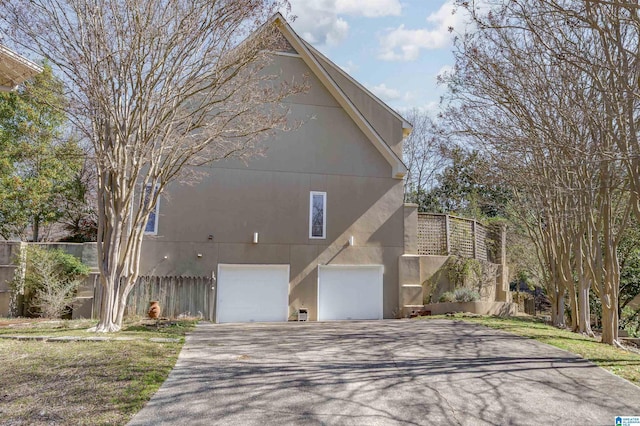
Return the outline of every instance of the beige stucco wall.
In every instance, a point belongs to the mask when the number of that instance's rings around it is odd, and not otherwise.
[[[384,281],[384,315],[391,318],[397,305],[398,259],[403,253],[403,230],[402,185],[391,179],[320,175],[307,175],[296,173],[225,169],[213,169],[211,174],[197,186],[173,186],[169,197],[161,200],[158,231],[158,236],[146,238],[143,247],[142,273],[156,275],[185,275],[208,276],[217,271],[217,263],[289,264],[291,268],[290,299],[292,310],[303,306],[310,309],[310,319],[316,319],[317,269],[318,264],[385,264]],[[309,239],[309,191],[327,191],[327,240]],[[254,232],[259,233],[259,244],[251,243]],[[355,246],[347,246],[350,235],[355,238]]]
[[[440,315],[457,312],[462,312],[483,315],[513,316],[517,314],[517,306],[515,303],[478,301],[479,302],[434,303],[425,305],[424,310],[431,312],[431,315]]]
[[[21,242],[10,242],[4,241],[0,243],[0,317],[6,317],[10,315],[10,311],[11,289],[10,282],[14,279],[16,267],[14,263],[20,252]]]
[[[318,57],[319,62],[328,73],[338,84],[347,97],[353,102],[365,118],[393,151],[401,158],[402,157],[403,122],[393,115],[382,105],[369,94],[365,92],[351,80],[321,57]]]
[[[218,263],[263,264],[290,264],[290,312],[302,306],[308,308],[311,320],[317,319],[317,266],[327,264],[384,264],[384,317],[395,317],[398,311],[398,260],[404,249],[403,181],[391,178],[391,166],[317,80],[310,76],[310,92],[290,99],[291,120],[303,122],[297,130],[279,134],[264,142],[267,155],[250,160],[247,165],[236,161],[219,162],[209,167],[200,167],[201,181],[193,186],[178,182],[170,187],[160,201],[157,236],[147,237],[144,242],[141,269],[141,274],[210,276],[217,273]],[[309,238],[309,191],[327,192],[327,238],[321,240]],[[300,58],[282,57],[275,63],[281,67],[283,78],[296,78],[309,71]],[[259,233],[259,244],[252,244],[253,232]],[[355,238],[355,246],[347,245],[350,236]]]

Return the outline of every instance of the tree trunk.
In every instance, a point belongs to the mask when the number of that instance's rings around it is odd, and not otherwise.
[[[590,308],[589,301],[590,285],[588,281],[584,278],[582,278],[580,284],[579,292],[578,297],[578,303],[580,315],[579,324],[579,332],[594,338],[594,334],[591,328],[590,319]]]
[[[581,312],[577,299],[577,293],[575,283],[572,279],[568,283],[568,295],[570,304],[571,312],[571,330],[576,333],[580,328],[581,325],[579,320]]]
[[[556,300],[555,298],[549,297],[551,304],[551,322],[553,325],[557,324],[558,312]]]
[[[566,326],[565,322],[564,289],[560,290],[556,286],[554,297],[550,297],[551,305],[551,321],[554,326],[562,328]]]
[[[601,342],[607,344],[616,345],[618,342],[618,317],[616,304],[608,294],[602,299],[602,335]]]
[[[562,328],[566,327],[565,318],[565,307],[564,294],[559,294],[556,301],[556,318],[554,322],[554,326]]]
[[[128,296],[132,289],[134,280],[129,277],[123,277],[122,279],[116,278],[109,282],[101,276],[101,286],[102,302],[100,307],[99,322],[92,331],[101,332],[116,332],[121,330]]]
[[[589,291],[591,288],[591,284],[587,277],[581,274],[579,279],[580,281],[578,291],[578,311],[579,313],[578,320],[579,327],[578,331],[583,334],[593,337],[594,335],[591,329],[591,309],[589,305]]]
[[[594,337],[590,322],[590,306],[589,302],[591,282],[587,275],[587,271],[585,269],[584,248],[583,246],[584,242],[581,237],[576,243],[576,251],[575,255],[576,259],[576,274],[578,277],[578,314],[579,332],[589,336]]]
[[[101,289],[101,296],[102,294],[101,305],[99,311],[99,322],[96,326],[94,331],[99,332],[119,332],[122,326],[117,324],[117,303],[116,305],[117,294],[114,294],[114,284],[107,279],[104,275],[100,275]]]
[[[99,242],[97,246],[102,298],[99,314],[99,323],[90,330],[98,332],[116,332],[121,329],[125,311],[127,298],[138,276],[142,237],[145,223],[137,227],[133,225],[129,231],[131,215],[126,215],[121,212],[130,212],[130,204],[126,203],[124,195],[116,193],[123,185],[118,185],[115,177],[108,172],[99,176],[100,180],[98,203],[99,212],[98,237]]]
[[[601,292],[602,312],[602,342],[613,345],[618,345],[618,330],[619,326],[618,307],[619,280],[620,276],[616,247],[608,246],[604,246],[605,258],[605,273]]]
[[[604,205],[607,208],[603,208],[603,241],[602,243],[604,275],[600,293],[602,305],[602,342],[613,345],[619,345],[618,340],[618,329],[619,325],[618,310],[618,299],[620,280],[620,266],[617,253],[618,241],[615,237],[615,233],[612,219],[613,215],[612,210],[611,196],[610,192],[605,190],[605,184],[601,190]],[[607,166],[603,168],[603,174],[607,179],[612,175]],[[606,178],[602,178],[603,182],[607,182]]]
[[[120,330],[122,326],[128,296],[138,276],[138,270],[137,265],[131,266],[131,263],[127,261],[116,263],[116,259],[123,257],[139,259],[141,244],[134,244],[130,247],[125,256],[120,249],[116,250],[115,247],[111,252],[105,253],[99,246],[98,252],[101,259],[105,256],[112,258],[112,262],[103,262],[101,266],[101,274],[102,302],[100,307],[99,322],[93,331],[102,332],[116,332]],[[127,271],[126,275],[118,271]]]

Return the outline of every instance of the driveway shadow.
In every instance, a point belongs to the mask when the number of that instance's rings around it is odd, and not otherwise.
[[[175,369],[157,394],[132,421],[130,425],[173,424],[241,424],[245,425],[294,424],[379,425],[474,424],[612,424],[616,415],[639,415],[640,388],[614,376],[585,360],[559,349],[477,325],[443,320],[421,321],[390,320],[371,322],[353,322],[225,325],[201,324],[188,338]]]

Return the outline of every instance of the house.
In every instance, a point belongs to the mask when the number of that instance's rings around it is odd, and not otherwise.
[[[42,72],[42,68],[36,64],[18,55],[0,44],[0,92],[8,92],[13,90],[21,83],[39,73]]]
[[[214,276],[216,289],[216,318],[217,322],[284,321],[295,318],[300,309],[306,309],[310,320],[375,319],[398,317],[400,308],[399,259],[405,252],[403,184],[406,168],[401,159],[403,138],[412,130],[409,123],[295,33],[281,15],[272,18],[287,42],[275,53],[274,65],[286,79],[308,77],[310,90],[289,100],[292,118],[304,123],[299,129],[279,134],[263,143],[267,148],[266,156],[250,160],[248,164],[232,161],[218,162],[206,168],[206,176],[196,185],[174,184],[167,189],[150,221],[142,249],[141,270],[142,275]]]
[[[401,160],[403,139],[412,131],[409,123],[295,33],[281,15],[276,15],[270,22],[278,27],[284,40],[274,52],[274,69],[286,80],[307,78],[309,91],[289,98],[292,120],[304,122],[297,130],[281,133],[264,142],[266,156],[252,159],[247,163],[227,161],[200,168],[204,177],[197,185],[175,183],[168,187],[150,218],[142,248],[141,275],[160,277],[212,277],[215,289],[202,298],[190,287],[182,295],[196,315],[190,301],[208,300],[202,316],[221,322],[282,321],[295,318],[305,309],[310,320],[371,319],[403,317],[422,310],[435,293],[430,286],[441,292],[450,288],[446,269],[458,235],[470,249],[468,256],[482,259],[484,228],[471,220],[454,226],[446,215],[440,225],[430,225],[418,214],[417,205],[403,205],[403,178],[407,170]],[[500,265],[480,290],[483,296],[478,313],[500,313],[511,310],[503,235]],[[41,69],[0,46],[0,90],[9,90]],[[0,243],[0,316],[9,312],[10,293],[8,284],[17,268],[12,261],[24,246],[20,243]],[[95,273],[80,291],[73,312],[74,318],[93,316],[99,304]],[[60,247],[96,268],[96,243],[68,244]],[[435,251],[425,250],[425,229],[441,231],[435,240],[446,243]]]

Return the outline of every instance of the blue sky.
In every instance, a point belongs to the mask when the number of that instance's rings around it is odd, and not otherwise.
[[[445,89],[437,85],[436,76],[454,64],[451,49],[452,34],[448,31],[451,26],[457,31],[463,26],[464,18],[462,11],[454,12],[453,0],[291,0],[292,14],[297,17],[291,24],[298,34],[311,43],[323,53],[392,107],[401,112],[407,109],[416,108],[434,112]]]

